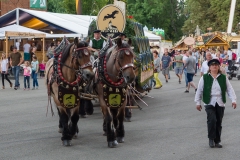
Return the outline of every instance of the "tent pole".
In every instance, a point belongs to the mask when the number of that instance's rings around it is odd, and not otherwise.
[[[45,37],[43,37],[43,53],[42,51],[43,55],[42,54],[43,57],[43,61],[45,61]]]
[[[8,36],[6,36],[6,57],[8,57]]]
[[[17,8],[16,11],[16,25],[19,25],[19,8]]]

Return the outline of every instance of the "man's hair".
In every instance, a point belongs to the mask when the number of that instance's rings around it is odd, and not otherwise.
[[[192,55],[192,51],[188,51],[189,55]]]

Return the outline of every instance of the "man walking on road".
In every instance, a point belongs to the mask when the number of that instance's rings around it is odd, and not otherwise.
[[[171,64],[171,58],[168,54],[168,50],[166,47],[164,50],[164,56],[163,54],[161,62],[160,67],[162,71],[162,73],[165,77],[167,84],[168,82],[168,77],[169,71]]]
[[[183,65],[183,57],[184,56],[180,55],[180,50],[178,50],[176,55],[175,55],[174,59],[176,63],[175,72],[177,76],[179,79],[179,84],[181,84],[182,75]]]
[[[209,68],[208,63],[212,58],[211,53],[210,52],[206,52],[206,62],[205,60],[202,64],[201,71],[201,75],[202,77],[204,73],[205,74],[208,72]]]
[[[185,64],[184,65],[183,70],[186,66],[187,68],[186,70],[187,72],[188,86],[185,92],[185,93],[189,93],[190,85],[195,89],[195,93],[197,90],[197,89],[193,81],[194,73],[195,75],[196,62],[195,58],[192,56],[192,52],[191,51],[187,51],[187,55],[189,55],[188,59],[187,59]]]
[[[21,65],[23,61],[22,56],[18,51],[17,53],[17,47],[13,47],[13,52],[10,56],[10,65],[11,65],[15,80],[15,84],[14,88],[16,91],[19,87],[20,88],[19,78],[20,66]]]

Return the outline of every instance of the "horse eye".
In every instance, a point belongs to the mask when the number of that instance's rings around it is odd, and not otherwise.
[[[128,51],[125,52],[126,55],[130,55],[130,52]]]
[[[84,53],[87,57],[89,54],[89,53],[87,49],[84,49]]]

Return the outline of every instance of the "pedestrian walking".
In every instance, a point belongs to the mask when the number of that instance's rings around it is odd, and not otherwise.
[[[24,78],[24,90],[28,89],[29,91],[30,89],[30,76],[32,72],[32,69],[31,69],[29,61],[25,61],[24,64],[20,65],[23,67],[24,73],[23,72]]]
[[[181,55],[180,54],[181,51],[179,49],[176,53],[175,58],[174,56],[175,63],[176,61],[175,73],[179,79],[179,84],[181,84],[182,75],[183,69],[183,56]]]
[[[20,88],[19,78],[20,66],[21,65],[23,61],[22,56],[18,51],[17,53],[17,47],[13,47],[13,52],[10,56],[10,65],[11,65],[14,76],[15,82],[14,89],[16,90]]]
[[[160,58],[158,57],[158,53],[155,49],[153,52],[154,62],[154,78],[156,82],[155,88],[153,89],[158,89],[162,87],[162,84],[159,78],[160,66]]]
[[[164,56],[163,54],[162,59],[160,65],[160,69],[162,70],[162,74],[164,75],[166,82],[167,83],[168,83],[168,79],[169,71],[171,64],[171,58],[168,54],[168,50],[166,47],[164,50]]]
[[[2,53],[1,64],[0,73],[1,71],[2,81],[2,89],[5,89],[4,80],[5,79],[9,82],[11,89],[12,87],[12,83],[8,78],[8,66],[9,68],[8,58],[7,58],[5,53]]]
[[[207,126],[208,130],[209,146],[212,148],[216,147],[217,148],[222,148],[221,140],[222,126],[222,121],[224,114],[226,99],[226,93],[227,91],[228,95],[232,102],[232,106],[234,109],[237,107],[236,100],[236,96],[232,86],[229,81],[227,77],[223,74],[221,73],[219,60],[215,59],[213,59],[208,62],[209,69],[208,73],[203,75],[200,80],[198,85],[198,89],[196,94],[195,97],[196,106],[197,110],[201,111],[202,107],[201,104],[201,100],[203,100],[206,113],[207,113]]]
[[[195,58],[196,64],[195,72],[195,76],[196,76],[198,67],[199,53],[198,50],[197,50],[194,48],[192,53]]]
[[[33,86],[32,90],[38,89],[39,85],[38,86],[38,81],[37,77],[39,68],[39,63],[36,56],[33,56],[33,61],[31,62],[32,76],[33,82]]]
[[[186,89],[185,93],[189,93],[190,86],[192,86],[195,90],[196,93],[197,89],[193,81],[194,73],[195,75],[196,62],[195,58],[192,56],[192,52],[191,51],[187,51],[187,55],[189,56],[184,65],[183,70],[186,66],[187,77],[188,81],[188,87]]]
[[[187,74],[187,68],[186,66],[183,70],[185,78],[186,89],[188,87],[188,83]],[[185,52],[183,52],[183,67],[186,63],[187,58],[188,60],[188,54]]]
[[[209,68],[208,63],[212,58],[211,53],[210,52],[206,52],[206,59],[202,64],[201,71],[201,75],[202,77],[204,73],[205,74],[208,72]]]

